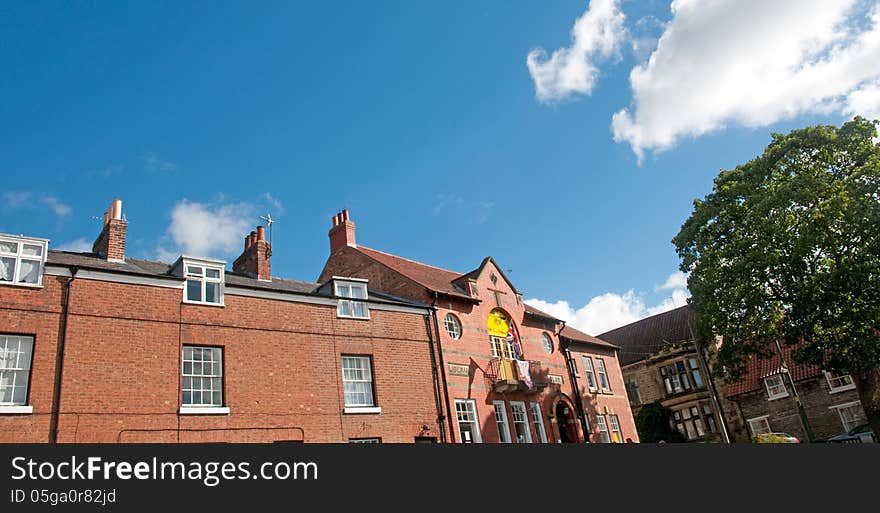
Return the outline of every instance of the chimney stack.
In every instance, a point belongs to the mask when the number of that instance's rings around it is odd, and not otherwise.
[[[265,239],[265,228],[262,226],[258,226],[256,231],[252,231],[249,235],[245,236],[243,253],[233,262],[233,271],[240,274],[244,274],[258,279],[262,281],[271,281],[271,268],[270,264],[271,250],[271,246]]]
[[[347,246],[353,247],[357,247],[355,236],[355,224],[349,218],[349,214],[346,208],[333,217],[333,225],[329,233],[331,254]]]
[[[92,248],[92,252],[109,261],[124,262],[127,222],[122,215],[122,201],[116,197],[103,215],[103,226],[101,232],[95,241]]]

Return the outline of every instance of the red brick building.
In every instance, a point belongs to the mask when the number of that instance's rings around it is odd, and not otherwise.
[[[368,248],[357,243],[354,224],[345,210],[335,216],[329,235],[331,252],[319,281],[339,275],[367,279],[375,290],[433,306],[432,332],[440,347],[441,372],[445,385],[443,401],[449,420],[449,439],[453,442],[510,442],[531,443],[584,442],[585,434],[592,442],[638,440],[619,366],[615,346],[564,326],[563,322],[523,303],[522,295],[492,258],[486,257],[477,268],[467,273],[454,272]],[[593,365],[592,376],[596,386],[588,385],[586,369],[578,370],[588,358]],[[581,382],[573,387],[575,376]]]
[[[438,423],[443,410],[439,377],[433,373],[432,361],[438,356],[429,326],[431,310],[414,302],[396,299],[374,289],[367,280],[331,277],[318,284],[271,277],[271,247],[261,226],[245,238],[245,250],[228,272],[224,260],[185,256],[170,264],[125,257],[126,222],[117,199],[105,215],[103,229],[90,253],[50,251],[47,240],[0,234],[0,442],[255,442],[288,441],[321,442],[374,441],[393,442],[444,441],[446,429]]]

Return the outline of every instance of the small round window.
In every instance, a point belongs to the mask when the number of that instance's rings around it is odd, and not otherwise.
[[[553,354],[553,341],[547,333],[542,333],[542,342],[544,350],[549,354]]]
[[[447,332],[452,339],[456,340],[460,338],[462,333],[461,326],[459,319],[453,314],[450,313],[445,316],[445,327]]]

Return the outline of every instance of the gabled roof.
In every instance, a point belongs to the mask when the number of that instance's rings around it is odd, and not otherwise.
[[[649,317],[598,335],[600,339],[607,341],[620,347],[619,359],[621,365],[627,365],[659,352],[667,343],[674,343],[689,342],[694,340],[692,329],[693,316],[690,307],[686,305],[681,307]]]
[[[618,346],[615,345],[608,342],[592,336],[578,330],[570,326],[566,325],[560,332],[560,336],[575,342],[594,345],[614,349],[618,349]]]
[[[472,301],[479,301],[469,295],[462,289],[456,286],[454,282],[461,277],[461,273],[444,269],[358,245],[356,250],[378,262],[423,286],[428,289],[442,294]]]
[[[737,382],[728,384],[726,388],[728,398],[764,389],[763,378],[782,373],[782,364],[778,352],[774,351],[772,356],[764,358],[752,356],[747,364],[746,371]],[[782,345],[782,352],[792,377],[795,382],[815,377],[821,375],[821,370],[818,366],[794,362],[793,356],[796,346]]]
[[[502,269],[494,259],[490,256],[484,258],[480,265],[472,271],[458,278],[458,280],[471,279],[476,280],[482,273],[487,264],[491,262],[514,293],[518,294],[519,292],[505,274]]]
[[[526,303],[523,304],[525,313],[536,317],[540,317],[546,319],[558,322],[561,322],[561,320],[534,307]]]

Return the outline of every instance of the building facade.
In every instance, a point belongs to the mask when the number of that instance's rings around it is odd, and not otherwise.
[[[727,386],[727,396],[738,403],[751,437],[767,433],[784,433],[792,435],[805,442],[826,440],[867,422],[853,379],[850,375],[825,372],[816,366],[794,362],[792,346],[781,346],[782,359],[778,353],[768,358],[752,358],[749,362],[745,373],[740,380]]]
[[[736,404],[726,399],[720,391],[710,372],[711,355],[698,349],[693,336],[691,309],[686,306],[646,318],[599,335],[599,338],[620,346],[622,372],[634,414],[637,418],[642,406],[658,402],[670,411],[672,426],[688,441],[715,441],[724,442],[745,439],[744,426]]]
[[[521,294],[491,257],[485,258],[477,268],[467,273],[454,272],[365,247],[357,243],[354,224],[345,210],[335,216],[329,233],[330,255],[318,281],[324,281],[336,276],[366,279],[375,289],[396,297],[431,305],[433,335],[438,342],[440,371],[444,385],[443,396],[450,441],[458,443],[565,443],[638,440],[619,370],[615,346],[565,327],[563,322],[524,303]],[[589,358],[598,366],[602,364],[606,385],[593,390],[586,384],[584,390],[574,383],[579,377],[570,349],[575,348],[580,359]]]
[[[103,229],[90,253],[51,251],[45,239],[7,235],[0,236],[0,442],[398,442],[445,441],[445,429],[437,422],[442,416],[441,385],[432,365],[437,353],[429,326],[432,310],[420,304],[391,297],[373,289],[367,280],[332,278],[317,284],[271,277],[271,247],[261,227],[246,236],[244,250],[229,272],[223,260],[183,255],[172,264],[127,258],[125,252],[127,225],[117,199],[105,215]]]

